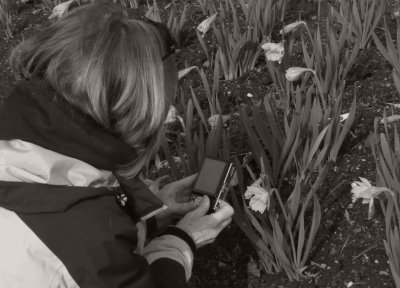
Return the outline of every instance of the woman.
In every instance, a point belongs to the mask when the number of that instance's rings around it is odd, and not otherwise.
[[[21,43],[10,58],[14,68],[23,78],[0,107],[0,285],[7,288],[90,287],[184,287],[191,274],[193,250],[213,241],[220,231],[230,223],[233,209],[225,202],[215,214],[207,215],[210,200],[204,196],[197,208],[194,202],[177,202],[177,198],[187,196],[194,181],[194,176],[164,186],[156,198],[137,176],[143,166],[157,149],[162,125],[175,95],[177,71],[171,55],[174,51],[174,42],[165,27],[110,3],[101,3],[83,6],[74,10],[32,38]],[[175,226],[167,226],[163,234],[153,239],[144,247],[143,255],[137,253],[138,238],[135,223],[146,220],[148,233],[178,215],[184,216]]]

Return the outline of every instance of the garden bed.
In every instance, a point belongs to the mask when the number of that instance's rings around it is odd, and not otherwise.
[[[348,76],[343,103],[343,113],[348,113],[356,90],[357,109],[355,119],[339,153],[336,163],[331,164],[326,178],[318,192],[322,214],[321,223],[312,248],[306,270],[310,278],[290,282],[284,272],[273,274],[266,274],[252,245],[236,224],[232,223],[218,238],[213,244],[201,249],[197,253],[189,287],[286,287],[395,287],[391,274],[383,242],[385,235],[384,217],[376,204],[377,210],[373,219],[368,220],[368,206],[359,201],[353,204],[351,197],[351,183],[363,177],[374,183],[376,175],[376,165],[369,144],[369,136],[373,129],[375,116],[381,118],[385,109],[392,110],[390,103],[400,103],[400,99],[392,78],[392,67],[388,64],[372,41],[368,47],[362,50]],[[236,80],[228,80],[220,79],[218,94],[224,115],[230,112],[233,116],[243,107],[250,107],[263,98],[272,86],[264,55],[260,55],[254,70],[245,73]],[[52,12],[44,9],[40,1],[33,1],[26,4],[19,4],[18,9],[13,12],[13,39],[0,38],[0,98],[5,97],[16,81],[7,64],[7,59],[11,50],[20,41],[30,36],[49,24],[48,17]],[[185,2],[188,8],[187,19],[182,33],[183,37],[182,46],[175,55],[179,70],[193,65],[202,67],[211,79],[213,74],[203,64],[207,59],[194,32],[197,25],[205,18],[197,0],[175,1],[177,11],[182,11]],[[299,1],[305,3],[289,7],[286,17],[287,21],[298,19],[299,14],[313,26],[317,10],[314,5]],[[206,99],[202,83],[197,73],[191,73],[179,83],[186,94],[190,83],[202,104]],[[159,1],[158,6],[161,12],[162,19],[167,20],[171,7],[169,1]],[[240,117],[232,118],[233,135],[244,135],[245,131],[240,125]],[[394,34],[397,27],[390,11],[385,14],[389,28]],[[383,23],[376,30],[378,37],[384,38]],[[246,185],[250,185],[250,179],[246,179]],[[146,4],[140,7],[146,10]]]

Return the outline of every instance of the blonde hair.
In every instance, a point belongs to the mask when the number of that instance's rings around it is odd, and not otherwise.
[[[26,78],[38,76],[47,83],[73,106],[91,117],[103,127],[136,149],[139,156],[131,163],[117,171],[121,176],[130,177],[138,174],[159,146],[160,132],[172,100],[166,97],[162,53],[166,48],[162,36],[155,26],[139,19],[131,19],[124,8],[111,3],[97,3],[83,6],[72,11],[32,38],[24,41],[15,49],[11,57],[12,66],[22,76]]]

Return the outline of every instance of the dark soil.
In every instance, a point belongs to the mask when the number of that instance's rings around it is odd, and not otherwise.
[[[289,282],[285,274],[267,275],[261,270],[261,276],[257,277],[248,272],[248,264],[259,261],[253,248],[236,225],[232,223],[213,244],[198,250],[189,287],[310,287],[351,287],[351,281],[354,287],[394,287],[383,245],[384,227],[382,215],[378,214],[373,220],[367,220],[367,206],[358,202],[353,205],[351,201],[350,184],[361,176],[373,181],[375,177],[375,165],[367,139],[372,130],[375,117],[382,117],[384,109],[391,109],[390,103],[400,103],[399,95],[394,86],[391,74],[391,68],[373,45],[362,52],[349,76],[343,114],[347,112],[356,90],[357,98],[357,110],[356,119],[351,131],[345,141],[337,162],[333,165],[325,182],[319,193],[323,214],[321,224],[310,259],[308,271],[316,276],[299,282]],[[44,11],[38,1],[20,6],[13,16],[14,39],[0,39],[0,97],[5,97],[16,81],[7,64],[7,59],[11,50],[22,40],[49,24],[47,17],[51,11]],[[256,69],[233,81],[221,81],[219,95],[224,109],[234,112],[240,104],[251,104],[264,97],[271,82],[264,61],[259,61]],[[179,69],[196,65],[207,70],[203,65],[206,58],[197,40],[193,35],[193,29],[205,18],[196,0],[187,0],[189,9],[187,22],[185,26],[183,46],[176,56]],[[187,83],[191,82],[200,97],[205,98],[201,83],[197,74],[193,73],[181,83],[182,89],[187,89]],[[158,1],[164,20],[169,14],[168,1]],[[292,8],[288,19],[298,19],[298,10]],[[396,23],[387,14],[391,29],[396,29]],[[303,14],[310,18],[315,9],[307,9]],[[179,9],[183,7],[183,1],[175,1]],[[376,32],[382,37],[383,33],[381,26]],[[254,98],[246,97],[249,92]]]

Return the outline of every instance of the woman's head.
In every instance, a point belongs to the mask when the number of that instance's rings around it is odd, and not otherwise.
[[[172,41],[166,30],[151,22],[138,17],[131,17],[125,8],[109,3],[100,3],[81,7],[74,10],[32,38],[21,43],[12,54],[11,61],[15,70],[25,78],[38,77],[48,84],[72,105],[91,117],[102,126],[136,149],[139,155],[137,160],[119,171],[126,176],[136,175],[158,146],[160,130],[164,122],[175,93],[176,85],[176,68],[170,56]]]

